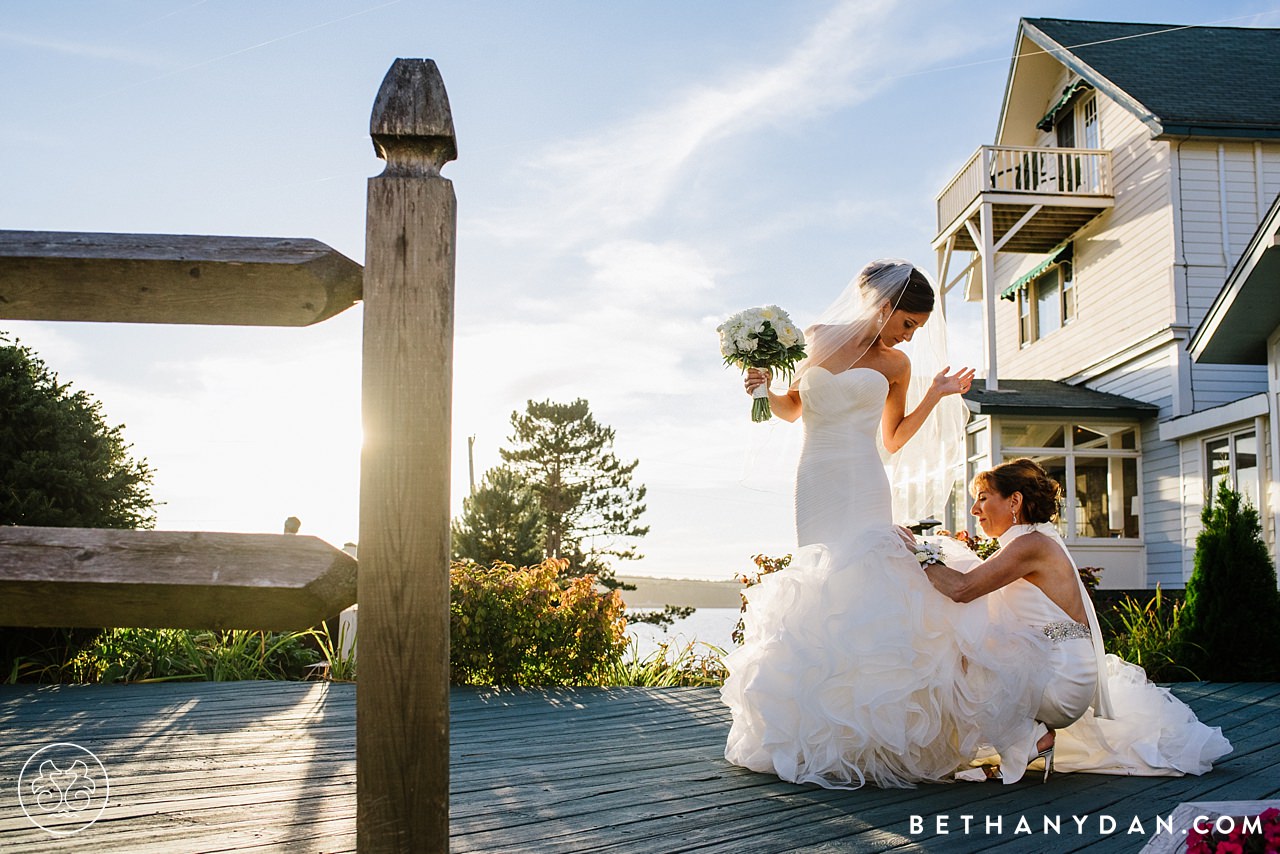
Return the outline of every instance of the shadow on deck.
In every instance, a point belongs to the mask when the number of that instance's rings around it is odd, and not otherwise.
[[[1207,724],[1221,726],[1236,748],[1214,771],[1199,778],[1130,778],[1080,774],[1057,776],[1046,786],[1029,778],[1013,786],[965,784],[898,790],[831,791],[785,783],[729,765],[721,757],[729,719],[715,689],[576,689],[525,691],[455,689],[452,696],[452,851],[772,852],[899,851],[1137,851],[1182,801],[1275,800],[1280,792],[1280,683],[1234,684],[1186,683],[1173,688]],[[355,686],[347,684],[256,682],[114,686],[0,687],[0,847],[37,851],[145,852],[278,850],[326,852],[355,850]],[[31,753],[53,742],[72,742],[94,752],[110,774],[110,798],[96,823],[71,836],[56,837],[30,823],[17,798],[18,777]],[[1045,817],[1060,817],[1061,833],[1043,833]],[[77,815],[61,826],[68,829],[84,825]],[[1023,816],[1033,832],[1014,832]],[[1115,821],[1115,831],[1105,834],[1104,815]],[[1072,817],[1088,817],[1079,832]]]

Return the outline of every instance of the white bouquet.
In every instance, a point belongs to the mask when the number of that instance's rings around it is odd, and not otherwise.
[[[740,311],[731,316],[718,327],[721,351],[725,365],[733,365],[745,370],[752,367],[766,369],[780,374],[788,383],[796,365],[804,356],[804,338],[785,311],[777,306],[769,305]],[[757,423],[771,418],[767,382],[754,389],[752,419]]]

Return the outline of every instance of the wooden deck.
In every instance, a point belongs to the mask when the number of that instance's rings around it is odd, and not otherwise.
[[[729,719],[715,689],[453,690],[452,848],[456,851],[768,852],[905,851],[1139,851],[1148,838],[1128,832],[1136,816],[1148,834],[1183,801],[1275,800],[1280,791],[1280,684],[1190,684],[1173,688],[1209,724],[1222,726],[1236,750],[1203,778],[1122,778],[1080,774],[1058,776],[1049,783],[935,785],[909,790],[829,791],[786,783],[728,765],[721,756]],[[345,684],[254,682],[112,686],[0,687],[0,849],[39,852],[353,851],[355,847],[355,686]],[[72,742],[96,753],[110,774],[110,799],[97,822],[72,836],[56,837],[30,823],[16,797],[17,778],[31,753],[53,742]],[[1043,834],[1043,816],[1062,816],[1062,834]],[[1115,819],[1115,833],[1099,833],[1099,815]],[[1078,834],[1070,816],[1087,816],[1083,832]],[[1021,815],[1035,832],[1014,833]],[[936,833],[940,816],[949,816],[948,834]],[[912,832],[912,816],[921,816],[923,830]]]

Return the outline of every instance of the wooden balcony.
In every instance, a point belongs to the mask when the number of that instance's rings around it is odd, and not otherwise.
[[[1006,252],[1045,253],[1061,243],[1113,204],[1111,153],[1106,150],[1004,146],[982,146],[937,197],[937,235],[933,242],[935,250],[954,238],[953,250],[972,251],[978,249],[965,223],[975,217],[982,202],[992,203],[993,243],[998,244],[1007,232],[1017,232],[1000,248]]]

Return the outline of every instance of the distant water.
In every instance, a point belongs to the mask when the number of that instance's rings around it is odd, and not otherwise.
[[[656,651],[660,643],[667,643],[672,649],[682,648],[690,642],[696,642],[694,653],[701,654],[707,652],[701,643],[707,643],[727,651],[734,649],[732,634],[740,613],[738,608],[698,608],[690,617],[677,621],[664,632],[663,627],[642,623],[628,623],[627,633],[636,640],[639,657],[642,659]],[[654,610],[650,609],[628,609],[633,610]]]

